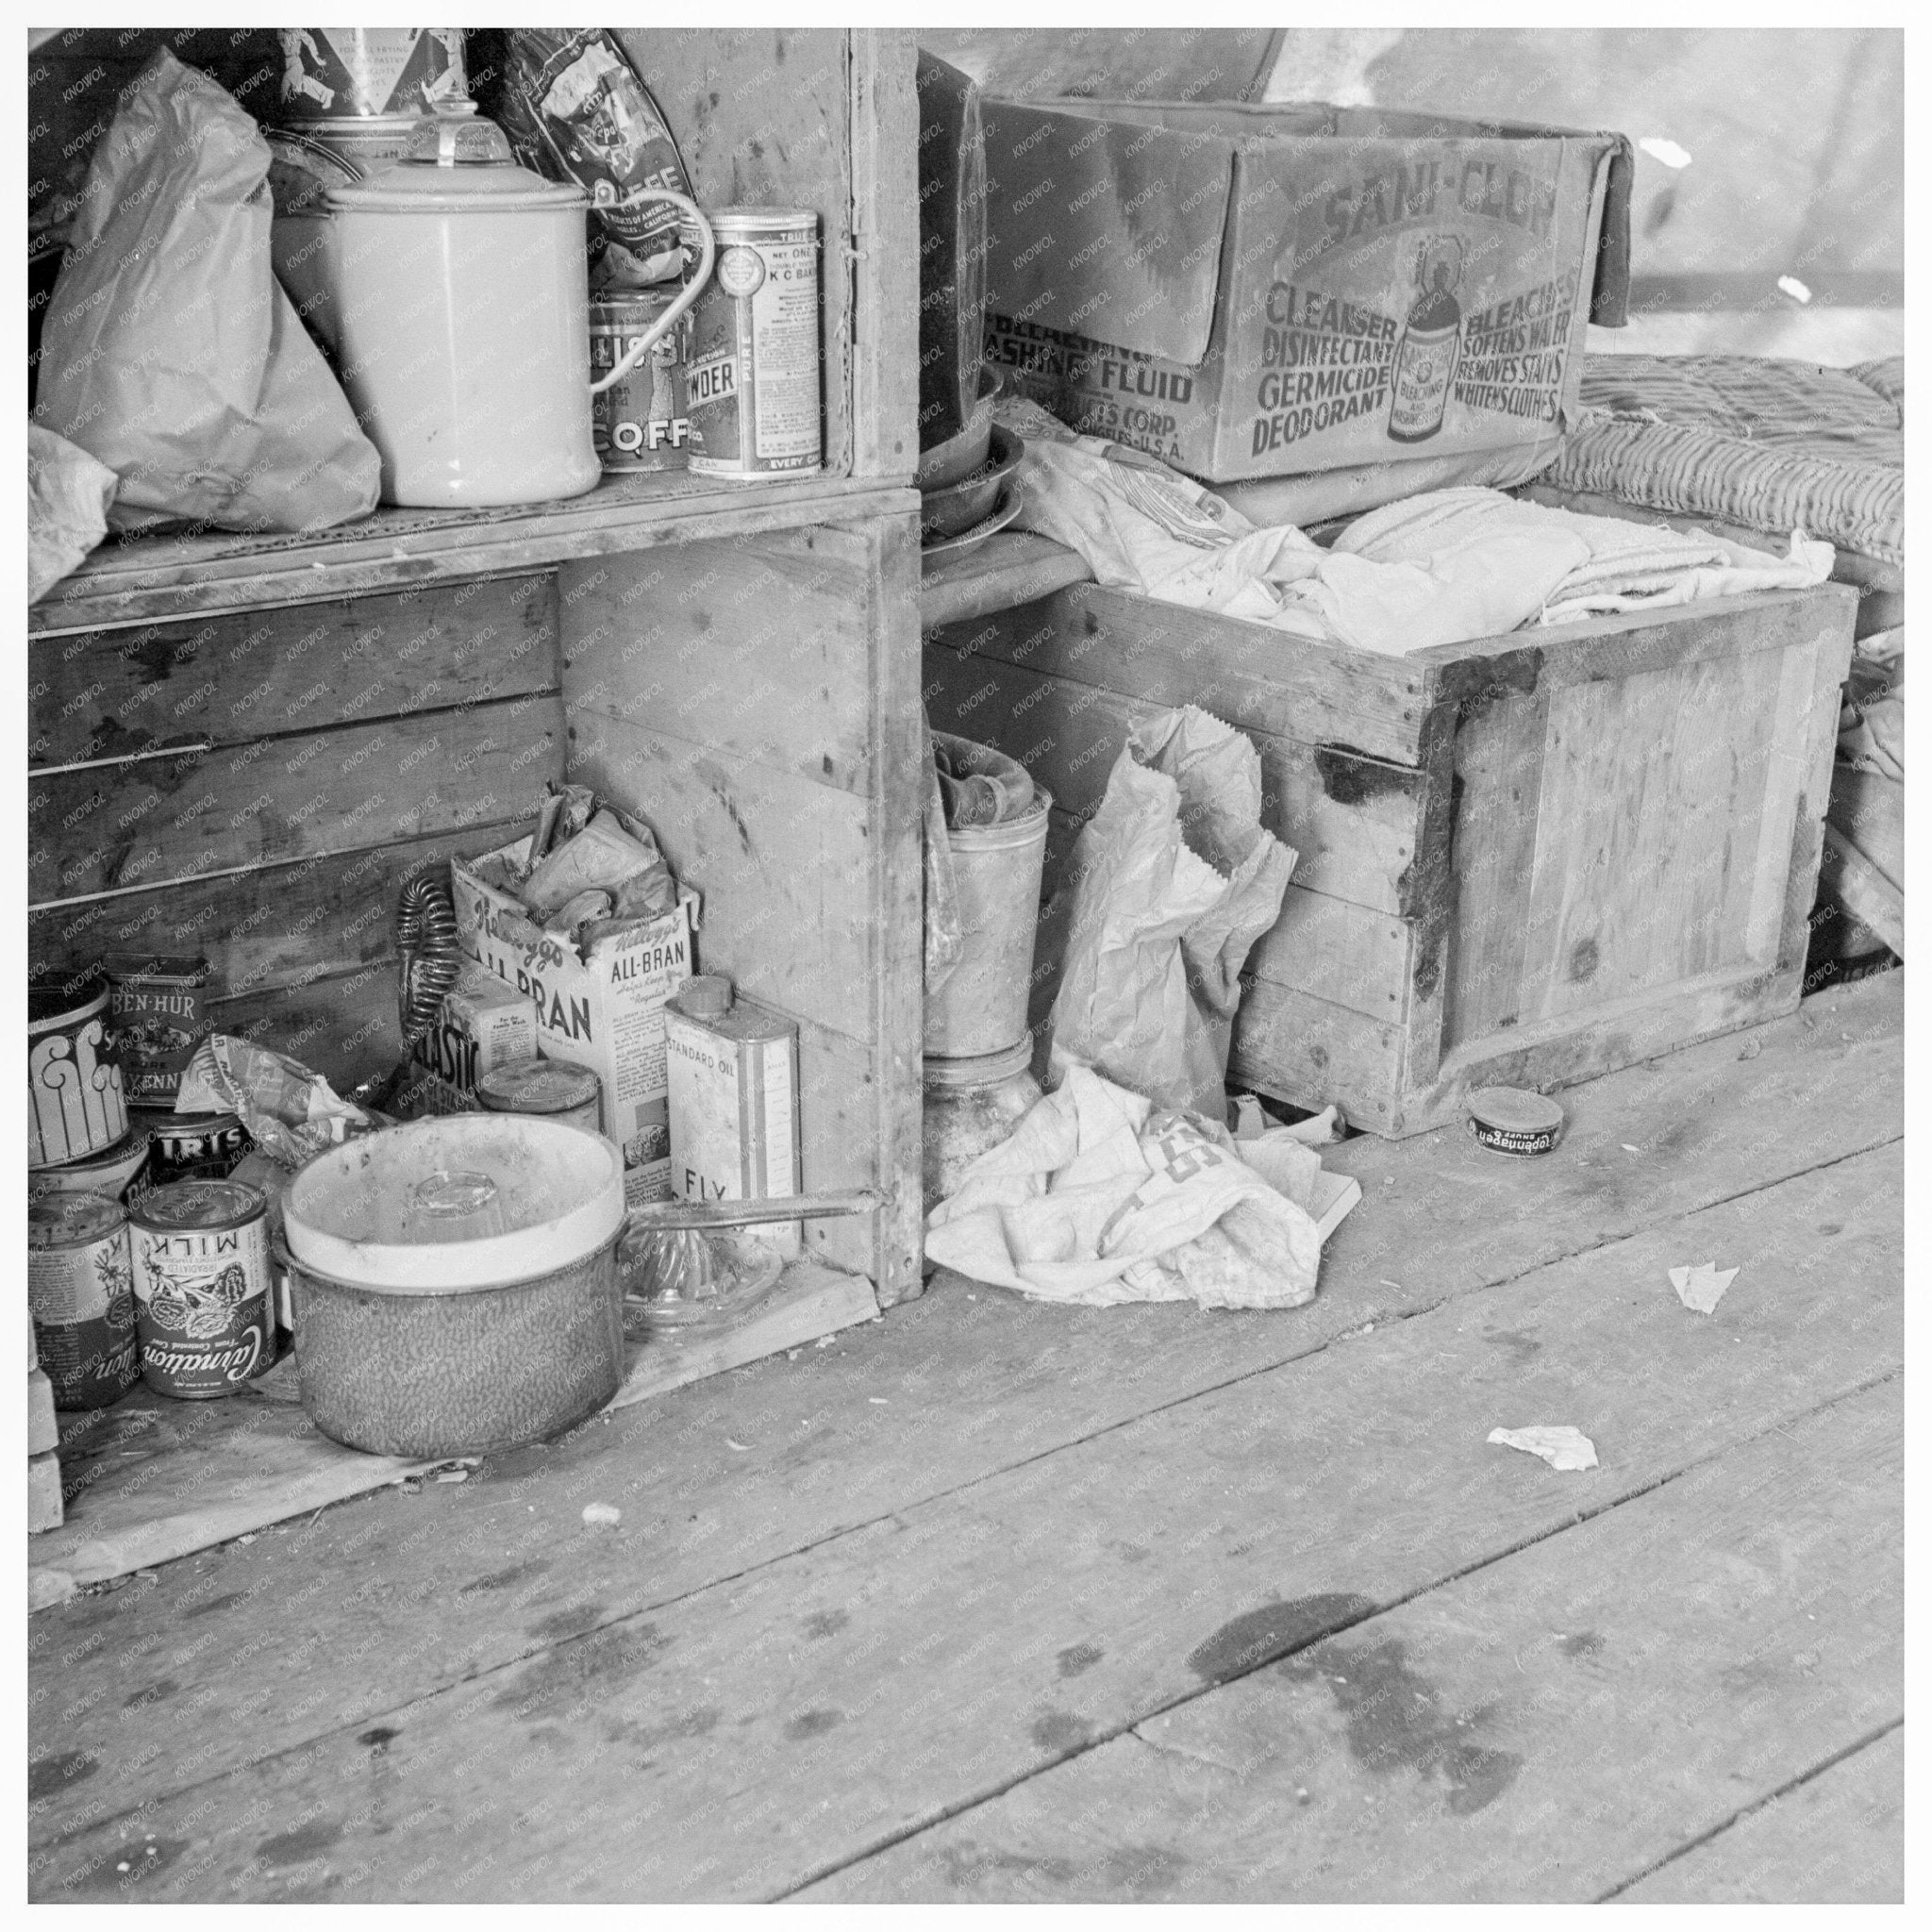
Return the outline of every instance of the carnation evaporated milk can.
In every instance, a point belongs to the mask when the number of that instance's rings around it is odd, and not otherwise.
[[[619,381],[592,394],[592,441],[604,471],[619,473],[678,471],[686,469],[690,430],[684,350],[688,323],[680,321]],[[655,288],[595,294],[590,305],[591,371],[593,383],[607,375],[682,291],[675,282]]]
[[[818,216],[810,209],[729,208],[707,212],[718,247],[713,274],[690,314],[688,380],[691,473],[748,479],[814,474],[822,466],[821,375]],[[697,236],[686,233],[687,248],[697,254]]]
[[[119,1204],[102,1195],[84,1193],[48,1197],[30,1206],[28,1215],[28,1295],[40,1363],[51,1381],[57,1408],[95,1409],[109,1406],[140,1379],[135,1302],[133,1297],[127,1216]]]
[[[794,1024],[748,1001],[735,999],[729,979],[708,974],[688,979],[664,1005],[673,1191],[679,1198],[693,1201],[782,1198],[801,1191],[798,1114],[797,1029]],[[760,1224],[756,1233],[788,1258],[796,1258],[802,1245],[800,1223]]]
[[[130,1213],[134,1292],[143,1378],[158,1394],[200,1400],[232,1393],[274,1361],[275,1328],[264,1195],[257,1189],[228,1180],[191,1180],[157,1188]]]

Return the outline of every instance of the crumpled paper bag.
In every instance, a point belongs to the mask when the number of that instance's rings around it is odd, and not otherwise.
[[[270,149],[252,117],[218,84],[158,48],[141,73],[95,150],[44,325],[35,420],[87,450],[121,479],[108,521],[123,531],[183,518],[245,531],[321,529],[373,511],[379,489],[379,457],[271,268]]]
[[[1191,1299],[1205,1307],[1295,1307],[1313,1298],[1321,1243],[1314,1221],[1197,1124],[1075,1064],[1056,1091],[1034,1105],[1009,1138],[970,1165],[957,1192],[931,1210],[925,1244],[927,1257],[971,1277],[1046,1300],[1091,1306]]]
[[[1254,942],[1276,922],[1296,855],[1261,826],[1260,758],[1246,737],[1194,706],[1160,713],[1134,729],[1117,759],[1100,807],[1078,835],[1071,864],[1076,886],[1069,940],[1049,1021],[1053,1064],[1084,1063],[1166,1107],[1223,1116],[1224,1077],[1241,967]]]
[[[119,483],[112,471],[75,444],[31,422],[28,426],[29,604],[36,602],[75,570],[108,534],[107,513]]]
[[[383,1118],[339,1097],[325,1077],[291,1058],[231,1035],[214,1034],[200,1043],[183,1072],[175,1104],[176,1113],[236,1112],[258,1147],[284,1167],[296,1168],[313,1156],[358,1134],[375,1131],[388,1124]]]

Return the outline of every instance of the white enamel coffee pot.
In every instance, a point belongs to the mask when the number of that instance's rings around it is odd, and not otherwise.
[[[324,256],[333,325],[346,393],[381,458],[383,501],[401,506],[454,508],[562,499],[594,489],[603,472],[591,442],[591,395],[623,377],[686,313],[709,275],[716,249],[708,223],[689,197],[670,190],[648,189],[637,200],[673,204],[700,239],[701,256],[678,295],[599,382],[591,381],[584,193],[516,165],[502,129],[481,118],[427,119],[394,166],[326,191]]]

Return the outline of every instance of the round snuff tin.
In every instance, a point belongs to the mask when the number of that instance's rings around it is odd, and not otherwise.
[[[1466,1104],[1471,1128],[1480,1144],[1493,1151],[1524,1157],[1545,1154],[1556,1146],[1567,1118],[1558,1103],[1532,1091],[1504,1087],[1489,1087],[1472,1091]]]

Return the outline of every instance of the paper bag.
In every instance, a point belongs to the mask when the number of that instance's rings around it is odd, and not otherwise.
[[[1133,731],[1113,768],[1102,804],[1078,837],[1073,857],[1075,896],[1065,959],[1049,1023],[1054,1064],[1081,1061],[1161,1105],[1224,1118],[1223,1090],[1241,971],[1253,942],[1275,924],[1296,855],[1260,825],[1260,758],[1244,736],[1191,705],[1150,720]]]

